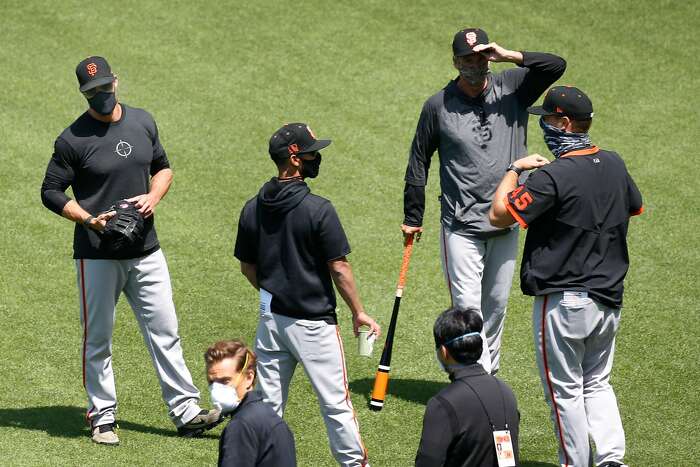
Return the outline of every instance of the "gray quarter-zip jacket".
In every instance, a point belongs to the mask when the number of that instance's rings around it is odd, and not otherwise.
[[[458,88],[456,79],[426,101],[423,107],[410,151],[405,178],[404,212],[406,225],[422,226],[425,191],[432,154],[437,150],[440,162],[441,206],[441,221],[444,226],[458,233],[487,237],[503,233],[504,229],[495,228],[488,222],[488,212],[493,195],[508,166],[514,161],[527,155],[527,131],[528,115],[526,108],[534,103],[545,90],[563,74],[567,63],[556,55],[534,52],[523,52],[523,66],[488,75],[486,89],[477,98],[470,98]]]

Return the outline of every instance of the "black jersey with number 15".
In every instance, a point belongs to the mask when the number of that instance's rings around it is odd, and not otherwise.
[[[532,173],[526,182],[508,195],[507,208],[522,227],[529,228],[526,240],[521,267],[521,289],[526,295],[542,295],[569,290],[587,291],[591,297],[608,306],[618,308],[622,306],[623,283],[629,264],[626,236],[630,216],[642,213],[642,197],[618,153],[593,148],[568,153]]]

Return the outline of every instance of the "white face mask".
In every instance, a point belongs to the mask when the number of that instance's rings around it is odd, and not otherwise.
[[[211,401],[214,406],[220,410],[222,415],[233,412],[240,404],[241,400],[237,392],[237,388],[246,373],[248,365],[248,354],[246,351],[246,358],[243,367],[235,384],[231,386],[216,382],[211,383],[209,387]]]
[[[215,382],[209,386],[210,396],[213,405],[220,410],[223,415],[234,411],[240,405],[240,400],[235,387],[230,386]]]

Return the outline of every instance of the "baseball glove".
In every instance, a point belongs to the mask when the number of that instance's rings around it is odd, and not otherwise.
[[[103,231],[103,241],[108,249],[115,252],[128,249],[139,242],[143,240],[144,223],[144,219],[134,204],[125,200],[119,200],[109,211],[117,212],[114,216],[108,220]]]

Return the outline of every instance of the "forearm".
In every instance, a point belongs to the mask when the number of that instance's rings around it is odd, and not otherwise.
[[[521,51],[506,50],[504,56],[504,61],[512,62],[513,63],[518,65],[522,65],[523,63],[523,55]]]
[[[166,168],[161,170],[154,175],[151,179],[151,184],[149,192],[149,195],[155,198],[159,202],[165,196],[169,189],[171,185],[173,177],[173,173],[170,168]]]
[[[64,206],[61,215],[66,218],[74,222],[79,223],[83,223],[88,217],[93,216],[97,216],[99,213],[90,213],[84,209],[74,200],[69,200]]]
[[[489,213],[489,219],[491,224],[496,227],[503,228],[507,227],[515,222],[515,220],[507,209],[506,204],[506,196],[518,186],[518,176],[513,170],[508,170],[497,188],[492,200],[491,207]]]
[[[345,258],[337,260],[331,261],[329,267],[333,281],[337,289],[344,301],[350,309],[353,315],[364,312],[364,308],[360,300],[359,295],[351,266],[347,260]]]

